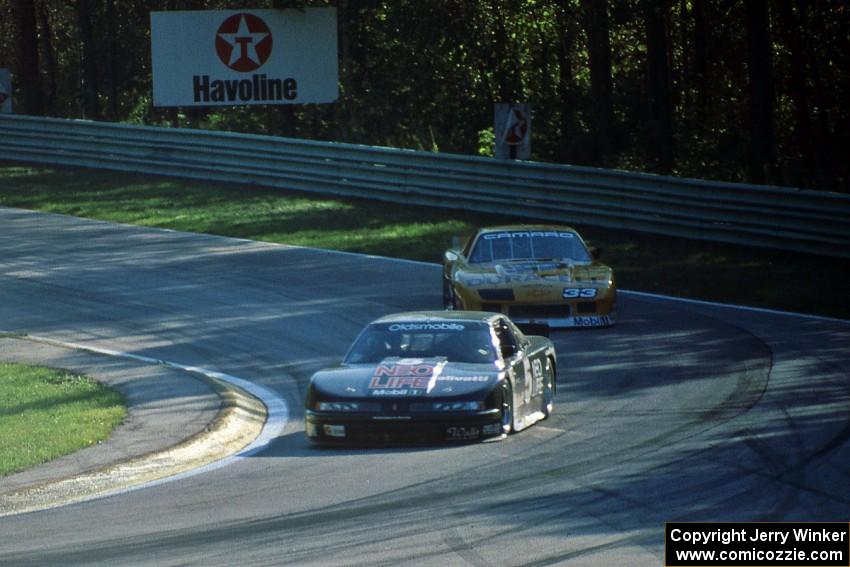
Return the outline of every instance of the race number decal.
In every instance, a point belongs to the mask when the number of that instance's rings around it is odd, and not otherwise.
[[[565,288],[562,293],[562,297],[566,299],[588,298],[592,298],[596,297],[598,291],[597,288]]]
[[[532,362],[533,390],[533,394],[536,396],[542,393],[544,388],[543,379],[544,376],[543,371],[543,362],[539,359],[534,359]]]

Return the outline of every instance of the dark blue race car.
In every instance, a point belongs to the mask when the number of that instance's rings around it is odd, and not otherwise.
[[[547,337],[525,334],[503,314],[465,311],[403,312],[383,317],[371,323],[362,331],[339,366],[319,371],[311,379],[305,401],[305,431],[311,440],[321,443],[357,443],[470,441],[502,436],[525,428],[551,414],[556,386],[556,355],[554,346]]]

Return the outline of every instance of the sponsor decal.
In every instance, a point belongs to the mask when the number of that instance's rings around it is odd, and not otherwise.
[[[151,13],[151,56],[154,106],[197,106],[314,103],[332,102],[338,95],[337,24],[335,8],[307,8],[303,10],[204,10],[184,11],[174,10]]]
[[[611,324],[610,318],[607,316],[579,316],[571,318],[574,326],[579,327],[606,326]]]
[[[454,426],[446,428],[446,435],[448,439],[455,440],[459,440],[476,439],[480,437],[481,433],[480,427],[474,426]]]
[[[377,366],[368,387],[371,390],[400,392],[395,395],[411,395],[410,392],[429,392],[434,388],[437,379],[446,363],[445,358],[439,361],[420,359],[400,359],[391,361],[385,361]],[[387,394],[378,394],[374,391],[372,395],[389,395]]]
[[[482,434],[487,435],[491,435],[498,434],[502,432],[502,428],[500,423],[491,423],[493,424],[484,425],[482,428]]]
[[[376,389],[371,392],[371,396],[382,397],[407,396],[417,396],[423,394],[425,390],[419,389]]]
[[[534,359],[531,363],[532,377],[533,381],[532,382],[533,395],[537,396],[543,393],[544,388],[543,375],[543,362],[539,359]]]
[[[390,332],[409,331],[439,331],[443,330],[450,331],[461,331],[465,330],[465,326],[457,323],[397,323],[389,325],[388,329]]]
[[[263,19],[251,13],[239,13],[228,17],[222,22],[216,33],[215,46],[217,56],[224,65],[232,70],[242,73],[255,71],[264,65],[272,53],[273,37],[269,27]],[[259,102],[293,100],[297,97],[297,81],[293,78],[269,78],[264,74],[253,74],[250,79],[216,79],[206,75],[193,75],[193,95],[195,103],[210,102]]]
[[[594,298],[597,296],[598,290],[597,288],[566,288],[563,290],[562,297],[565,299],[588,298]]]
[[[239,13],[228,17],[223,21],[217,30],[215,44],[218,57],[230,69],[241,72],[252,72],[265,64],[272,52],[273,37],[269,27],[263,19],[251,13]]]
[[[260,75],[254,74],[251,79],[213,79],[208,75],[193,75],[193,94],[195,102],[259,102],[293,100],[297,98],[297,83],[294,78],[278,79],[268,79],[265,74]]]
[[[466,382],[475,383],[488,382],[490,379],[490,377],[484,375],[466,376],[460,376],[442,375],[437,378],[438,381],[443,382]]]

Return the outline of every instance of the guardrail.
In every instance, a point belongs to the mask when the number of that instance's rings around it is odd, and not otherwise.
[[[42,164],[74,166],[265,186],[300,191],[366,198],[408,204],[506,214],[532,219],[596,226],[850,258],[850,195],[781,187],[726,183],[575,166],[527,162],[501,161],[487,158],[233,133],[11,115],[0,115],[0,159]]]

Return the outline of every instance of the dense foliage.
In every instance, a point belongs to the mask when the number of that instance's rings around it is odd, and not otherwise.
[[[15,109],[22,113],[220,129],[470,154],[492,152],[493,102],[530,102],[533,108],[533,160],[651,171],[709,178],[849,191],[847,148],[850,142],[850,5],[843,0],[517,0],[337,0],[340,58],[340,98],[336,104],[196,109],[160,109],[151,106],[149,12],[162,10],[239,9],[246,3],[226,0],[0,0],[0,67],[12,68],[16,82]],[[297,0],[251,1],[251,8],[325,5],[329,2]]]

